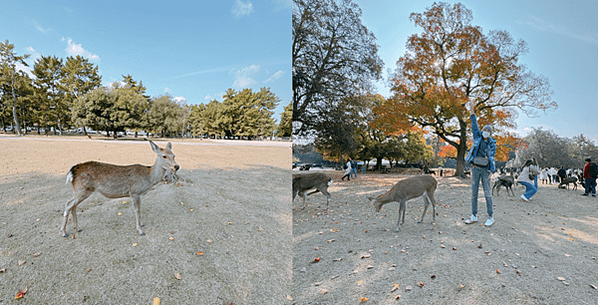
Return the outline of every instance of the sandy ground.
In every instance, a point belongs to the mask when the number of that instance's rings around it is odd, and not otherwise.
[[[151,304],[156,297],[164,304],[284,304],[291,290],[291,196],[290,143],[263,143],[256,145],[207,141],[172,141],[172,149],[180,166],[179,184],[158,184],[141,199],[141,215],[146,236],[136,234],[130,199],[108,199],[96,193],[79,205],[78,218],[82,233],[74,232],[70,220],[66,230],[74,239],[61,237],[59,233],[64,205],[72,196],[72,187],[65,184],[66,173],[71,166],[83,161],[94,160],[119,164],[153,164],[155,156],[147,142],[90,140],[85,138],[33,137],[18,138],[0,136],[0,154],[4,163],[0,166],[0,282],[0,304]],[[28,291],[23,299],[15,300],[15,294],[27,284]],[[154,141],[164,147],[167,141]]]
[[[598,212],[598,199],[579,196],[584,190],[562,190],[553,185],[540,185],[540,189],[530,202],[523,202],[519,197],[525,190],[521,185],[515,189],[515,196],[510,196],[502,189],[499,197],[493,196],[495,225],[489,227],[482,226],[487,217],[483,191],[480,190],[478,223],[467,226],[464,222],[471,214],[471,180],[449,177],[437,178],[439,185],[435,196],[438,203],[436,223],[432,224],[431,208],[421,224],[416,223],[423,210],[423,198],[408,200],[405,223],[398,233],[394,233],[398,217],[398,203],[387,203],[377,215],[366,197],[382,194],[404,176],[366,174],[350,181],[340,181],[342,172],[330,172],[335,182],[330,189],[332,200],[327,212],[325,195],[317,194],[308,197],[308,206],[302,211],[302,201],[298,197],[293,204],[293,292],[294,304],[585,304],[598,304]]]

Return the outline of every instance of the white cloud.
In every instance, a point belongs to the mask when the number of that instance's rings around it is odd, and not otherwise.
[[[26,73],[30,78],[35,79],[35,77],[31,71],[32,71],[31,66],[26,66],[19,62],[17,62],[15,67],[17,71],[21,71]]]
[[[31,54],[30,58],[34,59],[34,60],[38,58],[41,58],[41,54],[34,50],[33,47],[30,46],[25,49],[30,53],[31,53],[30,56]]]
[[[246,4],[240,0],[235,0],[235,3],[231,11],[235,16],[238,19],[242,17],[244,15],[248,15],[254,10],[253,7],[252,3],[248,0]]]
[[[278,79],[284,75],[284,71],[280,70],[278,71],[267,79],[267,80],[263,82],[265,83],[273,82]]]
[[[67,53],[69,56],[73,56],[80,55],[89,59],[92,61],[100,62],[100,58],[99,56],[88,51],[83,48],[81,44],[77,44],[73,42],[71,38],[68,38],[67,41],[68,45],[66,49]],[[64,41],[64,38],[61,40]]]
[[[182,105],[186,105],[187,103],[187,102],[186,98],[181,96],[176,96],[178,97],[174,97],[173,99],[177,104]]]
[[[47,29],[42,27],[42,26],[37,23],[37,21],[33,20],[34,25],[36,29],[42,33],[44,33],[44,34],[51,30],[51,28],[47,28]]]
[[[204,100],[206,100],[210,101],[214,99],[210,94],[207,94],[204,98]]]
[[[172,91],[171,90],[169,87],[165,87],[164,90],[167,94],[168,93]]]
[[[556,34],[565,36],[587,42],[594,44],[598,44],[598,40],[591,35],[587,34],[582,34],[574,33],[570,31],[566,28],[561,26],[556,26],[539,18],[532,15],[531,17],[532,21],[525,22],[525,24],[529,25],[541,31],[551,32]],[[522,22],[517,22],[520,24]]]
[[[292,0],[272,0],[272,4],[273,3],[275,7],[275,11],[281,10],[287,8],[291,8],[292,6]]]
[[[231,70],[232,73],[234,71],[235,75],[235,80],[233,84],[233,87],[239,87],[243,88],[258,83],[251,76],[259,71],[260,67],[259,65],[252,65],[239,70]]]

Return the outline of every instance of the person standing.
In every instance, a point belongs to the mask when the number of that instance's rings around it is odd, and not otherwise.
[[[526,161],[521,169],[521,173],[518,178],[518,183],[526,187],[525,193],[521,195],[522,200],[527,201],[531,200],[532,196],[538,191],[537,182],[535,184],[534,182],[540,173],[540,171],[534,158]]]
[[[349,182],[350,180],[350,176],[352,168],[351,165],[351,158],[348,158],[347,160],[345,172],[344,176],[340,179],[344,181],[344,179],[346,176]]]
[[[357,167],[357,162],[355,160],[351,160],[351,171],[350,178],[353,177],[356,179],[357,177],[356,173]]]
[[[490,176],[495,170],[495,162],[496,140],[491,137],[493,130],[492,125],[485,125],[480,132],[475,113],[475,102],[471,101],[471,127],[473,135],[473,145],[465,159],[465,164],[471,164],[471,171],[472,193],[471,201],[472,205],[472,214],[469,219],[464,222],[470,224],[477,222],[479,184],[481,180],[485,197],[488,216],[484,226],[490,226],[494,223],[493,214],[493,206],[490,182]],[[478,162],[479,159],[483,162]]]
[[[585,193],[581,196],[588,196],[591,191],[592,197],[596,197],[596,180],[598,173],[598,167],[595,163],[591,162],[591,158],[585,159],[586,163],[583,170],[583,176],[585,183]]]

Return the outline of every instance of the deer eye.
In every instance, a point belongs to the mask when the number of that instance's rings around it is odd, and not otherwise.
[[[168,157],[164,155],[163,158],[166,159]]]

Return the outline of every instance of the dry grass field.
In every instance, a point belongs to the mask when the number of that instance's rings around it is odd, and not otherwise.
[[[83,232],[75,233],[70,220],[67,227],[70,238],[60,237],[59,231],[65,204],[72,196],[72,187],[65,184],[66,174],[71,166],[84,161],[93,160],[118,164],[153,164],[155,157],[148,142],[136,141],[89,139],[81,137],[24,137],[0,136],[0,295],[1,304],[152,304],[155,297],[165,304],[284,304],[291,290],[291,255],[292,245],[291,222],[291,156],[290,143],[197,141],[172,141],[172,150],[181,169],[178,183],[158,184],[141,198],[141,215],[146,236],[137,235],[130,198],[108,199],[97,193],[78,205],[78,223]],[[24,298],[16,300],[14,295],[26,285],[28,290]],[[164,148],[166,141],[156,140],[156,144]]]
[[[480,189],[478,223],[469,225],[463,223],[471,214],[471,180],[448,177],[437,178],[439,184],[435,197],[438,204],[436,222],[432,224],[431,207],[421,224],[416,223],[422,213],[423,199],[408,200],[405,221],[398,233],[394,233],[398,217],[398,203],[387,203],[378,214],[366,197],[381,195],[405,175],[366,174],[350,181],[340,181],[342,172],[330,172],[335,183],[328,189],[333,197],[327,211],[325,195],[317,194],[308,197],[308,205],[304,209],[300,198],[295,199],[293,211],[293,296],[297,304],[598,304],[598,199],[579,196],[584,190],[560,190],[554,185],[540,185],[540,189],[530,202],[524,202],[518,197],[525,191],[521,185],[515,191],[515,197],[507,196],[504,189],[493,199],[495,224],[490,227],[483,227],[486,216],[485,200]]]

